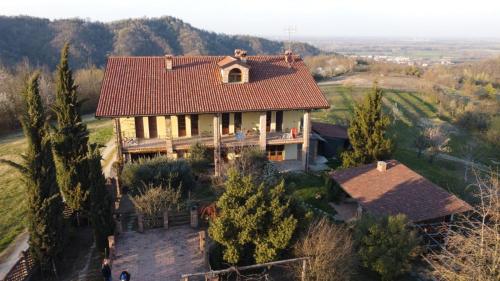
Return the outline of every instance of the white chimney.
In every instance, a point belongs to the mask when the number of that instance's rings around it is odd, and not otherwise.
[[[381,172],[385,172],[387,169],[387,163],[384,161],[377,161],[377,170]]]
[[[165,55],[165,66],[166,70],[172,70],[173,62],[173,56],[171,55]]]

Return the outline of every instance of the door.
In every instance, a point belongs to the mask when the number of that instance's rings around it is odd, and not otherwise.
[[[276,114],[276,131],[278,132],[282,132],[283,128],[283,111],[277,111]]]
[[[270,132],[271,126],[272,113],[273,112],[269,111],[267,112],[266,113],[266,132]]]
[[[223,113],[222,116],[222,134],[224,135],[228,135],[229,133],[230,113]]]
[[[269,145],[271,146],[267,146],[266,149],[268,160],[273,161],[280,161],[284,160],[284,152],[283,154],[284,149],[284,145]]]
[[[178,118],[178,135],[179,137],[183,137],[186,136],[186,126],[185,115],[179,115]]]
[[[149,118],[148,116],[149,138],[158,138],[157,123],[157,118],[154,116],[150,116]]]
[[[197,136],[199,134],[198,123],[198,115],[190,115],[191,125],[191,135],[193,136]]]
[[[144,132],[143,117],[135,117],[135,124],[136,138],[141,139],[145,138],[144,137]]]
[[[235,113],[234,114],[234,120],[235,132],[237,132],[241,131],[242,121],[242,114],[241,112],[237,112]]]

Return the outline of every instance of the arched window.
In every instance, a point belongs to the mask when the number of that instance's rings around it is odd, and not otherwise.
[[[234,83],[241,82],[242,80],[242,74],[241,70],[237,68],[233,68],[229,73],[228,82],[230,83]]]

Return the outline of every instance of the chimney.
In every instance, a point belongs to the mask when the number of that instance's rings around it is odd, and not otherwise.
[[[384,161],[377,161],[377,170],[381,172],[385,172],[387,169],[387,163]]]
[[[286,64],[287,62],[290,66],[293,62],[293,54],[291,50],[287,50],[286,52],[285,50],[285,58]]]
[[[173,56],[171,55],[165,55],[165,66],[166,70],[172,70],[173,62]]]
[[[242,49],[235,49],[234,54],[235,57],[239,59],[243,62],[246,62],[247,60],[247,51]]]

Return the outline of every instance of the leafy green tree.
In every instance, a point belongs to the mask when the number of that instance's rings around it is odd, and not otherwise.
[[[57,169],[57,179],[66,203],[70,207],[74,210],[81,211],[88,209],[88,191],[89,187],[88,166],[86,158],[88,150],[88,131],[80,116],[80,111],[81,103],[78,99],[77,94],[77,87],[74,82],[68,60],[69,48],[69,44],[65,44],[62,50],[60,63],[57,68],[57,86],[56,97],[53,108],[57,118],[57,124],[53,137],[54,152]]]
[[[55,263],[64,243],[64,226],[62,214],[63,207],[56,179],[56,169],[54,164],[47,120],[40,95],[38,81],[39,73],[32,75],[25,89],[24,96],[26,111],[21,118],[21,122],[28,145],[26,152],[23,156],[23,163],[19,164],[5,160],[1,161],[18,169],[22,174],[23,183],[27,186],[29,245],[35,262],[39,263],[43,272],[55,271]]]
[[[288,245],[296,228],[297,221],[289,212],[289,200],[285,197],[284,182],[270,189],[265,189],[264,184],[256,185],[251,176],[243,176],[234,169],[229,169],[228,178],[225,185],[225,191],[218,201],[217,206],[220,210],[220,214],[211,224],[209,228],[209,235],[224,248],[223,255],[224,260],[232,264],[251,261],[251,259],[258,263],[268,262],[276,259]]]
[[[101,155],[97,145],[94,144],[89,147],[88,159],[89,169],[90,188],[89,192],[90,202],[90,218],[94,232],[94,237],[96,242],[96,246],[102,251],[107,247],[107,237],[113,233],[114,227],[114,223],[112,215],[112,204],[113,204],[111,196],[106,188],[104,176],[102,172],[101,159]]]
[[[419,240],[415,231],[409,229],[406,216],[401,214],[394,216],[390,216],[377,219],[370,216],[365,216],[357,222],[354,235],[358,250],[358,254],[364,266],[378,273],[381,277],[382,281],[389,281],[394,279],[404,273],[409,271],[411,264],[411,260],[419,253]]]
[[[390,157],[392,147],[392,143],[390,139],[386,138],[385,132],[389,124],[389,118],[382,113],[382,90],[375,84],[369,94],[365,97],[364,101],[355,107],[354,115],[352,119],[348,130],[348,134],[352,149],[342,153],[343,168],[352,167],[357,165],[370,163],[376,160],[381,160]]]

